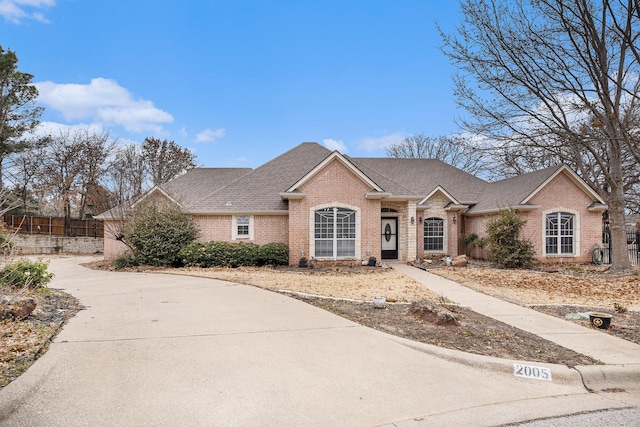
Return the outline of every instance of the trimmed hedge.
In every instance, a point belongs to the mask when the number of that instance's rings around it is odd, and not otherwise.
[[[228,267],[233,268],[242,267],[270,265],[288,265],[288,259],[289,249],[287,245],[282,243],[271,243],[260,246],[256,244],[248,242],[232,242],[212,241],[207,243],[199,242],[193,242],[182,249],[179,254],[180,259],[185,266],[195,266],[204,268],[215,267]]]

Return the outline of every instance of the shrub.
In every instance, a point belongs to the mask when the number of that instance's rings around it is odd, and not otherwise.
[[[212,241],[207,243],[197,242],[193,242],[183,248],[179,253],[179,257],[183,265],[188,266],[196,266],[204,268],[215,267],[228,267],[233,268],[245,266],[280,265],[288,265],[288,254],[289,250],[287,244],[277,243],[268,244],[261,246],[248,242],[232,242]]]
[[[526,223],[517,213],[512,210],[502,211],[499,217],[491,221],[487,225],[487,232],[491,255],[493,260],[499,267],[506,268],[529,268],[533,263],[535,252],[533,245],[529,240],[520,239],[520,234],[522,229]]]
[[[289,246],[283,243],[270,243],[261,246],[258,251],[257,263],[259,266],[268,265],[289,265]]]
[[[146,205],[137,209],[135,213],[127,225],[124,232],[124,240],[131,250],[136,263],[157,266],[179,266],[181,262],[179,255],[181,250],[196,239],[198,231],[191,217],[176,209],[167,206],[161,207],[154,205]]]
[[[27,287],[33,289],[44,287],[55,276],[48,272],[48,264],[42,261],[32,261],[23,259],[7,265],[0,271],[0,284],[14,288],[20,288]]]
[[[256,266],[257,264],[259,245],[249,242],[239,242],[231,244],[230,252],[230,261],[228,266],[233,268],[247,266]]]
[[[181,261],[184,266],[196,266],[203,267],[202,262],[203,262],[205,249],[206,248],[204,243],[197,241],[195,241],[190,243],[181,249],[179,253],[179,257]]]

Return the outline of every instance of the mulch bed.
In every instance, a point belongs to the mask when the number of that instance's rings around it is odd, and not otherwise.
[[[600,363],[587,356],[575,352],[532,334],[521,330],[463,307],[448,305],[444,306],[459,318],[459,325],[439,325],[431,321],[426,321],[410,314],[410,304],[386,304],[384,308],[380,309],[367,302],[355,302],[291,295],[296,298],[366,326],[394,335],[432,345],[478,354],[516,360],[569,365],[590,365]]]

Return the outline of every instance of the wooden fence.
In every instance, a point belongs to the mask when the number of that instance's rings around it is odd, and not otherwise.
[[[5,215],[3,219],[5,231],[29,234],[36,234],[71,237],[104,237],[104,226],[102,221],[93,219],[76,219],[60,217],[45,217],[14,215]]]

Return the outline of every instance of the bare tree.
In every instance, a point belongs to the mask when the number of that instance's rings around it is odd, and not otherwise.
[[[40,180],[40,188],[44,194],[48,192],[51,197],[57,200],[62,209],[62,213],[65,218],[71,218],[79,191],[78,179],[83,169],[81,154],[83,150],[84,142],[79,134],[73,134],[68,131],[62,131],[57,135],[49,137],[49,142],[43,152]]]
[[[83,219],[88,205],[94,205],[93,209],[100,211],[106,208],[104,199],[109,200],[101,183],[105,176],[107,171],[107,160],[116,147],[116,141],[111,138],[108,132],[97,133],[86,130],[79,130],[74,137],[81,140],[81,146],[82,168],[78,178],[78,188],[80,199],[78,210],[78,218]]]
[[[48,136],[47,144],[41,148],[41,155],[42,159],[38,186],[43,198],[53,200],[56,205],[60,206],[63,216],[67,219],[74,217],[83,218],[88,204],[100,198],[100,193],[106,191],[100,183],[106,172],[105,166],[107,158],[115,145],[108,133],[95,133],[85,129],[73,131],[62,131],[57,135]],[[65,229],[66,234],[71,230]]]
[[[639,175],[640,147],[638,140],[638,113],[640,81],[640,3],[636,0],[466,0],[461,2],[464,18],[455,35],[442,34],[444,52],[460,70],[455,78],[457,102],[470,114],[460,122],[465,131],[485,137],[502,153],[502,157],[522,166],[539,159],[543,162],[561,162],[571,164],[608,204],[613,245],[612,262],[615,269],[629,267],[625,231],[626,191],[630,175]]]
[[[140,146],[136,144],[127,144],[118,148],[115,153],[109,165],[109,176],[110,186],[114,199],[112,203],[115,206],[120,205],[141,195],[146,189],[147,174],[146,169],[142,155],[142,150]]]
[[[486,171],[487,164],[480,152],[463,138],[455,136],[448,136],[432,137],[421,134],[417,134],[406,138],[399,143],[387,147],[386,151],[387,157],[398,158],[430,158],[437,159],[474,175],[480,174]]]
[[[161,185],[195,167],[196,165],[196,156],[189,149],[181,147],[173,141],[161,140],[152,137],[150,138],[145,138],[142,148],[142,158],[148,169],[151,179],[153,185]]]

